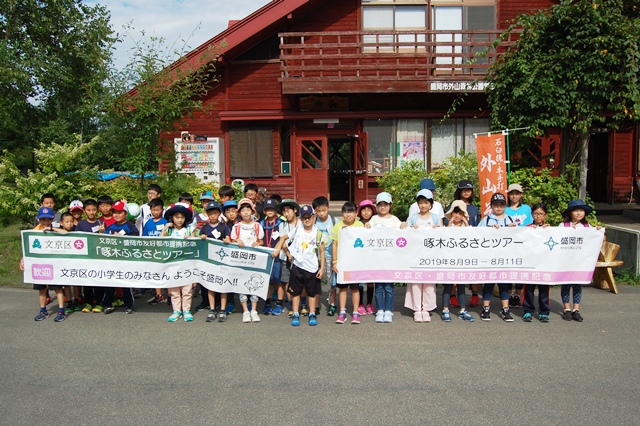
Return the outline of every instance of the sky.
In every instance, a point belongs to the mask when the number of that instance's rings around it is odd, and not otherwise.
[[[85,0],[86,4],[91,5],[100,4],[107,7],[111,13],[111,24],[113,31],[120,34],[124,34],[123,25],[130,24],[136,29],[130,36],[125,37],[124,43],[118,43],[114,55],[114,61],[117,68],[121,68],[129,62],[129,53],[136,41],[141,41],[143,30],[147,39],[150,35],[166,39],[163,45],[170,52],[177,50],[183,50],[183,46],[187,45],[185,52],[192,50],[227,28],[229,20],[240,20],[266,4],[271,0],[129,0],[125,1],[117,0]]]

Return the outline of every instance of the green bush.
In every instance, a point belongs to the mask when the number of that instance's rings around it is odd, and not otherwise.
[[[5,152],[0,161],[0,219],[6,224],[14,218],[29,224],[37,214],[41,195],[48,192],[52,193],[57,197],[56,210],[65,212],[71,200],[78,199],[97,198],[102,195],[109,195],[115,200],[123,199],[141,204],[147,201],[146,193],[149,183],[158,183],[163,189],[163,199],[167,205],[176,202],[180,193],[189,192],[198,200],[200,193],[208,190],[217,196],[218,186],[213,183],[203,183],[193,176],[173,172],[161,175],[153,180],[146,179],[142,181],[128,177],[121,177],[111,181],[101,181],[96,178],[96,169],[87,168],[72,170],[73,165],[79,163],[79,157],[86,154],[87,149],[93,147],[95,143],[91,142],[80,146],[76,143],[61,145],[56,144],[44,145],[34,151],[40,167],[36,172],[29,171],[24,176],[17,167],[14,156]]]
[[[561,213],[566,209],[569,201],[578,198],[578,190],[577,186],[578,178],[578,164],[567,165],[567,172],[559,176],[553,176],[550,169],[523,168],[511,172],[511,177],[510,182],[522,185],[524,191],[523,196],[523,203],[531,205],[536,203],[543,202],[548,208],[548,215],[547,220],[550,224],[555,226],[562,221]],[[590,223],[594,225],[598,224],[595,209],[587,218]],[[593,204],[587,195],[585,202],[593,207]]]
[[[392,213],[402,220],[407,218],[409,208],[415,201],[416,194],[420,189],[420,181],[426,178],[432,178],[436,185],[435,199],[441,203],[445,209],[452,201],[459,181],[465,179],[473,181],[477,188],[477,159],[474,153],[461,152],[458,157],[449,157],[442,162],[442,167],[430,173],[425,171],[423,162],[416,160],[408,162],[377,179],[380,188],[392,195],[394,203],[393,204]]]
[[[442,167],[428,174],[425,170],[423,162],[419,161],[408,162],[377,179],[380,188],[392,194],[394,202],[392,213],[402,220],[406,219],[410,205],[415,201],[415,196],[419,189],[421,180],[428,177],[434,180],[437,190],[435,199],[441,202],[445,209],[451,204],[459,180],[471,180],[474,184],[476,198],[475,203],[479,205],[480,186],[478,182],[477,161],[476,154],[461,152],[458,156],[445,159],[442,163]],[[522,168],[511,172],[510,181],[522,185],[524,190],[523,203],[531,205],[535,203],[542,202],[546,204],[549,212],[548,221],[551,225],[558,225],[562,220],[561,213],[565,210],[569,201],[578,198],[578,164],[568,165],[565,175],[553,176],[551,169]],[[601,225],[596,218],[595,209],[587,218],[592,225]],[[593,203],[588,196],[586,202],[593,207]]]
[[[475,204],[479,206],[479,193],[477,163],[477,155],[474,153],[468,153],[461,151],[458,156],[446,158],[442,163],[442,167],[432,172],[432,178],[436,184],[437,191],[434,198],[441,203],[445,209],[453,202],[457,185],[460,180],[469,180],[473,182],[474,186]]]
[[[427,174],[424,168],[424,162],[416,160],[405,163],[401,166],[394,169],[382,177],[377,178],[378,186],[392,195],[393,201],[392,213],[402,220],[406,220],[409,208],[415,200],[415,197],[420,187],[420,181],[425,178]]]

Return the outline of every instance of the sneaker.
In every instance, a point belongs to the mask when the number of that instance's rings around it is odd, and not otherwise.
[[[196,312],[200,312],[206,309],[210,309],[210,307],[208,303],[202,302],[196,307]]]
[[[215,311],[211,309],[210,309],[206,319],[206,322],[213,322],[217,316]]]
[[[104,309],[103,306],[99,305],[95,305],[91,311],[93,313],[102,313]]]
[[[283,306],[281,305],[276,305],[271,312],[271,315],[278,316],[282,314],[283,312]]]
[[[532,320],[533,318],[531,313],[530,312],[526,312],[523,316],[522,318],[524,322],[532,322]]]
[[[430,312],[426,311],[423,311],[422,314],[422,318],[423,322],[431,322],[431,316]]]
[[[511,307],[515,307],[515,297],[514,295],[510,295],[509,298],[508,306]]]
[[[309,314],[308,322],[309,326],[316,326],[317,324],[317,315],[313,314],[311,314],[310,316]]]
[[[67,305],[67,306],[65,309],[65,313],[69,314],[74,312],[75,310],[75,305],[73,302],[69,302]]]
[[[423,322],[423,313],[420,311],[415,311],[414,314],[414,322],[419,323]]]
[[[92,311],[93,307],[93,306],[87,303],[82,309],[82,312],[85,313],[90,313]]]
[[[360,315],[357,313],[353,313],[352,316],[351,324],[360,324]]]
[[[193,321],[194,318],[190,311],[184,311],[183,316],[185,322],[189,322]]]
[[[292,317],[291,325],[294,326],[300,326],[300,318],[299,314],[294,314]]]
[[[59,310],[55,318],[54,319],[55,322],[62,322],[67,318],[67,314],[63,311],[61,311]]]
[[[182,313],[179,311],[173,311],[173,313],[168,317],[168,321],[171,322],[175,322],[182,317]]]
[[[375,312],[373,308],[372,304],[367,304],[366,307],[366,314],[371,315],[369,314],[374,314]]]
[[[461,307],[460,306],[456,295],[452,295],[450,298],[450,307],[455,308]]]
[[[443,311],[441,315],[442,321],[447,322],[451,322],[451,318],[450,313],[447,309],[447,311]]]
[[[127,314],[133,314],[135,312],[133,308],[131,307],[126,307],[124,311]]]
[[[252,310],[251,312],[250,310],[250,317],[252,322],[260,322],[261,320],[259,316],[257,311],[256,310]]]
[[[569,310],[565,310],[562,315],[563,320],[568,321],[572,321],[572,312]]]
[[[472,294],[472,295],[470,299],[470,307],[477,307],[479,303],[479,296],[476,294]]]
[[[218,315],[218,322],[225,322],[227,318],[227,315],[225,311],[220,311]]]
[[[50,313],[45,310],[46,311],[42,311],[42,309],[34,319],[36,321],[42,321],[50,317]]]
[[[289,307],[287,316],[291,319],[294,314],[294,312],[292,308],[290,308]]]
[[[230,314],[234,312],[235,312],[235,305],[233,304],[228,304],[225,310],[226,314]]]
[[[270,314],[272,310],[271,305],[272,304],[268,303],[266,304],[265,305],[262,314],[265,315],[270,315]]]
[[[366,315],[366,313],[367,313],[365,308],[364,305],[359,305],[358,309],[357,311],[359,315]]]
[[[581,316],[579,311],[578,310],[574,310],[571,315],[573,320],[580,322],[584,321],[583,320],[583,317]]]
[[[391,311],[384,311],[384,315],[383,320],[384,323],[392,323],[393,317],[393,312]]]
[[[153,298],[148,301],[149,305],[156,305],[165,302],[165,296],[161,294],[156,294]]]
[[[113,312],[114,312],[115,308],[112,306],[108,306],[103,309],[103,313],[105,314],[109,314]]]
[[[538,320],[543,323],[547,323],[551,320],[550,319],[548,314],[539,314],[538,316]]]
[[[384,311],[379,310],[376,314],[375,318],[375,322],[378,323],[383,323],[384,321]]]
[[[120,306],[124,306],[124,301],[122,299],[118,298],[115,298],[113,302],[113,306],[119,307]]]
[[[521,299],[519,295],[514,295],[513,298],[513,307],[518,308],[522,306]]]
[[[306,305],[302,305],[301,310],[301,316],[308,316],[310,312],[307,306]]]
[[[474,320],[474,318],[468,311],[464,310],[465,311],[460,311],[458,315],[458,318],[464,321],[473,322]]]
[[[481,320],[485,321],[489,321],[491,320],[490,315],[490,309],[488,308],[484,308],[484,306],[480,315]]]
[[[346,313],[340,313],[337,318],[335,322],[338,324],[344,324],[346,320]]]
[[[336,306],[334,305],[330,305],[327,311],[327,315],[329,316],[333,316],[335,314],[336,310]]]
[[[251,321],[251,314],[249,311],[245,311],[244,313],[243,311],[242,322],[245,323],[250,323]]]
[[[501,318],[506,322],[513,322],[514,320],[510,313],[509,309],[502,309],[501,312]]]
[[[80,303],[76,301],[73,305],[73,311],[76,312],[82,311],[83,308],[82,308]]]

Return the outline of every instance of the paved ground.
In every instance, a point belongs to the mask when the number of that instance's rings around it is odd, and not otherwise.
[[[242,324],[240,315],[234,313],[226,324],[207,324],[201,312],[193,323],[167,323],[168,307],[151,307],[139,301],[135,315],[126,315],[120,310],[110,315],[75,313],[62,323],[32,321],[38,307],[35,290],[0,288],[0,378],[0,423],[10,425],[41,424],[298,424],[484,424],[638,424],[640,361],[640,289],[623,286],[619,295],[585,287],[583,309],[584,323],[566,322],[560,318],[559,289],[552,289],[553,311],[550,324],[521,322],[519,311],[515,322],[507,325],[496,317],[489,322],[464,323],[456,319],[448,325],[435,318],[431,324],[414,324],[410,313],[401,307],[405,289],[396,289],[396,306],[399,310],[392,324],[376,324],[370,315],[359,325],[337,325],[322,312],[318,327],[291,327],[286,316],[264,318],[260,324]]]

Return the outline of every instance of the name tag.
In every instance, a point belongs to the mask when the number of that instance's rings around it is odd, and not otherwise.
[[[159,224],[161,225],[156,225],[156,230],[162,231],[163,230],[165,225]]]
[[[93,233],[97,233],[99,230],[100,226],[98,225],[96,226],[91,227],[92,234]]]

